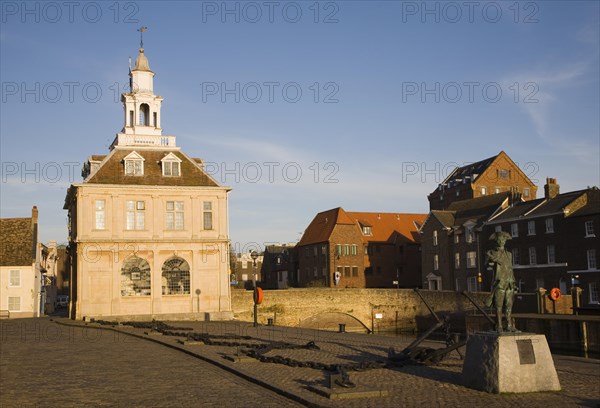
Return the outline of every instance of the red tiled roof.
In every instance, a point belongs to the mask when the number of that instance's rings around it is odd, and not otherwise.
[[[399,234],[406,239],[413,242],[418,242],[419,238],[418,229],[425,220],[428,214],[387,213],[350,212],[347,212],[349,217],[358,221],[362,221],[370,224],[372,232],[372,236],[367,236],[363,235],[363,243],[375,241],[380,242],[393,242],[397,239]]]
[[[355,224],[355,222],[351,220],[342,208],[338,207],[324,212],[318,213],[309,225],[297,245],[299,246],[329,241],[328,240],[336,224]]]
[[[347,212],[340,207],[317,214],[307,228],[297,246],[313,244],[328,241],[336,224],[353,225],[360,229],[359,223],[366,226],[370,226],[372,230],[372,235],[366,236],[362,234],[363,242],[394,242],[399,239],[412,242],[418,242],[419,238],[418,229],[428,215],[426,214],[415,214],[379,213],[357,212]]]

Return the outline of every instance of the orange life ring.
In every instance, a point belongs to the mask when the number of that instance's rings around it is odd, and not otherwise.
[[[260,305],[262,302],[264,297],[262,288],[258,287],[255,289],[253,297],[254,297],[254,303],[258,305]]]
[[[550,292],[550,298],[554,301],[556,301],[560,299],[561,295],[560,289],[558,288],[553,288]]]

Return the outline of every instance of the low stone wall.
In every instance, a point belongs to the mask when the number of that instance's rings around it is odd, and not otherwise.
[[[284,290],[264,290],[264,302],[258,307],[258,322],[265,325],[270,317],[277,325],[297,327],[307,327],[332,330],[337,329],[339,323],[346,324],[347,331],[386,331],[390,330],[403,331],[422,331],[431,326],[434,321],[425,305],[416,292],[410,289],[370,289],[296,288]],[[464,330],[464,315],[466,311],[474,310],[474,306],[461,294],[453,291],[432,291],[422,290],[421,293],[435,312],[441,315],[450,314],[456,331]],[[253,299],[252,291],[232,289],[232,309],[235,319],[245,321],[253,321]],[[488,293],[477,293],[472,295],[481,305]]]

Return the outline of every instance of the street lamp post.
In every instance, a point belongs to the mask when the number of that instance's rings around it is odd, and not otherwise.
[[[257,279],[256,272],[256,259],[258,258],[258,254],[256,251],[252,251],[250,255],[253,261],[253,289],[254,311],[254,319],[253,326],[256,327],[258,326],[257,317],[257,305],[258,307],[257,301],[258,297],[257,288],[256,277]]]

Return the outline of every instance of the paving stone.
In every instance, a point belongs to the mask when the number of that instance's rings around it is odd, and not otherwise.
[[[98,328],[63,326],[45,319],[18,320],[26,329],[23,337],[18,327],[5,326],[18,321],[2,321],[0,406],[99,406],[221,406],[297,407],[298,402],[325,407],[487,407],[596,407],[600,402],[600,365],[598,361],[554,356],[562,391],[519,394],[490,394],[463,386],[462,361],[455,352],[436,366],[422,366],[408,365],[348,372],[350,380],[359,389],[385,390],[389,395],[370,398],[332,400],[309,389],[327,387],[327,372],[317,369],[262,362],[239,364],[224,357],[239,354],[244,346],[211,345],[192,347],[180,344],[185,337],[169,336],[146,336],[143,329],[133,329],[127,326]],[[241,322],[165,322],[178,327],[192,327],[194,332],[217,336],[251,336],[252,340],[231,338],[227,341],[251,344],[284,342],[301,346],[313,340],[320,349],[272,349],[265,355],[332,364],[353,364],[385,360],[390,346],[400,352],[414,337],[391,337],[346,333],[342,334],[308,329],[258,326]],[[57,319],[62,324],[81,325],[66,319]],[[429,343],[431,347],[443,347],[442,343]]]

